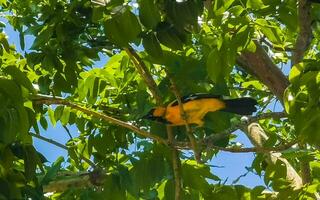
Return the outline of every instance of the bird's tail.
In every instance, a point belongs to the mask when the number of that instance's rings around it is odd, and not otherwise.
[[[257,106],[257,102],[255,99],[247,97],[242,97],[244,98],[228,99],[224,100],[226,106],[222,111],[233,113],[241,115],[250,115],[257,110],[255,106],[256,104]]]

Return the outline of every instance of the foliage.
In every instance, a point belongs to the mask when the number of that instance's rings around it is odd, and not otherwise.
[[[298,11],[295,0],[217,0],[213,1],[193,0],[180,1],[162,0],[110,0],[103,6],[87,0],[45,0],[13,0],[7,1],[1,0],[2,20],[0,38],[0,143],[0,199],[43,199],[48,184],[60,177],[60,173],[75,173],[100,169],[104,172],[102,183],[94,184],[97,177],[90,176],[91,185],[84,187],[70,187],[63,191],[56,191],[50,198],[57,199],[174,199],[176,191],[172,152],[172,147],[144,137],[133,130],[119,126],[94,114],[101,113],[148,131],[160,138],[168,139],[165,125],[140,119],[157,103],[150,87],[136,65],[143,63],[155,81],[163,102],[168,103],[176,98],[170,87],[172,77],[181,95],[202,92],[234,97],[251,96],[259,101],[258,114],[271,112],[272,106],[283,101],[288,118],[280,120],[271,118],[258,120],[270,139],[264,145],[270,148],[296,139],[309,148],[285,150],[282,155],[298,172],[302,169],[300,165],[302,161],[310,162],[312,179],[305,187],[294,191],[286,177],[287,169],[284,162],[266,163],[263,153],[257,153],[251,168],[264,179],[266,185],[250,188],[240,185],[226,185],[209,167],[210,160],[220,151],[216,148],[207,149],[203,156],[204,163],[198,164],[188,150],[178,151],[181,162],[181,178],[183,185],[181,199],[268,199],[278,193],[278,199],[314,199],[314,194],[319,188],[320,178],[319,153],[317,148],[320,143],[320,105],[319,35],[319,4],[312,4],[312,23],[314,37],[301,62],[288,69],[299,30]],[[282,99],[277,99],[270,89],[249,70],[240,65],[239,56],[245,52],[256,52],[257,42],[261,44],[275,64],[287,67],[281,71],[288,75],[290,83]],[[51,165],[47,163],[43,155],[34,149],[32,136],[41,136],[41,129],[45,130],[59,123],[66,127],[75,126],[80,133],[65,144],[68,151],[67,165],[63,167],[61,158]],[[197,141],[222,132],[240,124],[239,116],[217,112],[207,114],[204,127],[198,128],[192,127]],[[10,44],[4,31],[5,26],[12,26],[19,34],[19,43],[22,51]],[[173,127],[176,142],[188,142],[186,127]],[[213,143],[220,148],[232,146],[234,137],[228,137]],[[32,46],[26,50],[25,39],[28,35],[34,38]],[[107,62],[97,67],[95,62],[107,56]],[[40,99],[45,95],[50,95],[54,101]],[[134,50],[139,58],[130,54],[128,50]],[[90,158],[96,167],[90,166]],[[273,192],[266,193],[266,187]]]

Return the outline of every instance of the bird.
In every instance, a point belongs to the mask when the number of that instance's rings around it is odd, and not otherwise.
[[[220,111],[242,115],[252,115],[256,110],[257,101],[253,98],[249,97],[245,97],[230,99],[228,99],[220,95],[216,95],[204,93],[195,93],[181,98],[181,102],[183,106],[183,109],[186,116],[182,117],[180,107],[177,100],[172,102],[166,106],[162,106],[156,107],[150,110],[142,119],[146,119],[163,123],[167,125],[174,126],[179,126],[187,124],[194,124],[200,127],[204,125],[203,119],[208,112],[213,112]]]

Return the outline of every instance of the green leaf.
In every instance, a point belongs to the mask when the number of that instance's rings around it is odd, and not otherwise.
[[[90,103],[94,103],[95,102],[95,98],[94,91],[95,81],[98,80],[96,76],[92,75],[91,75],[85,79],[85,82],[83,88],[83,95],[86,94],[87,99]]]
[[[151,154],[144,156],[140,159],[140,160],[133,163],[133,167],[130,171],[131,177],[132,177],[132,181],[135,183],[133,187],[134,191],[136,191],[139,189],[147,189],[149,188],[157,182],[161,180],[166,174],[166,170],[167,164],[164,159],[163,155],[159,154]]]
[[[40,119],[40,123],[43,129],[46,130],[47,130],[48,126],[48,125],[47,121],[45,117],[41,116]]]
[[[66,80],[65,75],[62,73],[56,72],[53,79],[54,85],[54,89],[58,92],[62,92],[60,91],[67,92],[71,92],[71,87],[70,83]]]
[[[140,8],[139,13],[139,18],[141,22],[146,28],[151,29],[155,28],[159,22],[160,22],[161,18],[159,11],[158,7],[157,9],[157,4],[152,0],[139,0],[139,4]]]
[[[143,41],[142,42],[143,46],[148,53],[150,55],[159,59],[162,57],[163,53],[159,42],[157,38],[152,31],[143,37]]]
[[[237,196],[237,192],[234,190],[233,186],[221,185],[217,185],[212,188],[210,192],[206,193],[206,199],[224,200],[227,199],[242,199]]]
[[[37,151],[36,151],[32,145],[25,145],[24,148],[24,162],[25,172],[25,176],[27,180],[31,180],[35,177],[36,171],[36,165],[40,163],[40,159],[39,159]]]
[[[12,80],[4,79],[0,78],[0,91],[4,92],[10,99],[10,100],[16,104],[22,104],[22,98],[21,91],[17,84]]]
[[[218,111],[219,112],[214,112],[208,113],[205,117],[205,127],[210,129],[212,133],[212,131],[217,133],[227,129],[230,128],[231,124],[230,121],[232,117],[232,114]]]
[[[232,4],[235,1],[233,0],[218,0],[214,2],[214,12],[216,16],[223,15],[224,12],[228,10],[229,12],[234,10],[231,7],[229,11],[228,9]]]
[[[242,85],[244,88],[248,88],[248,87],[252,86],[256,89],[259,90],[263,90],[263,86],[261,82],[260,84],[260,81],[254,80],[250,81],[247,81],[242,83]]]
[[[186,35],[185,34],[180,32],[176,29],[170,24],[165,22],[161,22],[157,27],[157,30],[156,35],[159,41],[164,45],[174,50],[180,50],[183,48],[183,44],[186,39]]]
[[[299,63],[295,65],[291,68],[289,75],[289,80],[290,82],[294,82],[295,78],[296,80],[298,76],[299,77],[300,74],[305,67],[304,68],[304,63]]]
[[[236,185],[234,186],[238,197],[238,199],[245,200],[251,200],[251,196],[250,189],[249,189],[244,186],[240,185]]]
[[[175,197],[175,189],[174,180],[172,179],[170,179],[166,182],[164,190],[165,196],[164,200],[165,199],[174,199]]]
[[[54,112],[54,117],[56,121],[57,119],[57,121],[61,119],[62,113],[63,115],[64,106],[57,106]]]
[[[56,120],[54,110],[52,110],[49,106],[48,111],[48,115],[52,125],[55,127],[56,123]]]
[[[166,13],[168,18],[169,18],[178,30],[182,30],[185,28],[191,30],[189,29],[197,30],[198,26],[197,21],[198,23],[198,17],[203,10],[203,2],[201,1],[179,1],[181,2],[173,1],[166,1],[165,6]]]
[[[97,7],[95,5],[92,9],[92,22],[97,23],[103,19],[103,16],[105,8],[101,6]]]
[[[126,199],[126,193],[123,187],[121,187],[121,181],[120,177],[114,174],[112,174],[107,176],[106,175],[105,181],[104,179],[103,194],[107,197],[112,197],[112,199],[117,200],[121,200]]]
[[[240,5],[235,5],[237,6],[233,6],[228,10],[231,14],[232,13],[236,16],[240,16],[245,9]]]
[[[230,49],[233,47],[226,47],[226,45],[223,45],[220,50],[216,49],[217,48],[212,49],[208,56],[206,64],[207,68],[208,74],[213,82],[217,83],[219,82],[223,82],[224,79],[229,76],[235,61],[235,53],[234,49]]]
[[[70,113],[70,109],[71,111],[70,107],[64,107],[62,114],[60,118],[60,120],[62,124],[63,125],[67,125],[69,121]]]
[[[306,139],[309,143],[315,144],[319,144],[320,142],[320,135],[319,137],[320,129],[320,111],[319,106],[308,109],[301,114],[301,116],[297,115],[295,117],[295,126],[297,130],[298,133],[302,135],[302,137]]]
[[[247,8],[251,8],[255,10],[258,10],[266,7],[263,2],[262,0],[247,0],[246,6]]]
[[[64,159],[61,155],[60,158],[59,156],[55,162],[54,162],[46,173],[45,175],[41,180],[40,178],[40,183],[41,185],[45,185],[49,183],[49,182],[55,178],[56,178],[58,172],[61,168],[61,165],[63,161],[64,163]]]
[[[10,52],[10,47],[8,42],[7,37],[5,33],[1,32],[0,35],[0,42],[3,47],[6,51],[6,52]]]
[[[29,119],[28,113],[27,112],[24,106],[21,105],[16,107],[19,115],[19,127],[20,133],[22,138],[26,138],[25,137],[28,133],[30,128]]]
[[[25,74],[21,70],[16,67],[11,65],[11,66],[6,67],[4,70],[4,72],[12,76],[13,80],[14,80],[19,84],[23,86],[29,90],[29,91],[34,93],[35,91],[32,84]]]
[[[50,24],[48,25],[43,26],[42,30],[39,32],[33,43],[31,47],[32,50],[35,50],[42,46],[46,43],[48,42],[51,37],[53,33],[54,27],[54,25]]]
[[[259,25],[258,27],[267,38],[274,44],[278,45],[282,45],[283,41],[283,35],[279,25],[265,19],[259,18],[260,19],[256,19],[255,22],[258,26]]]
[[[204,192],[208,190],[209,190],[209,185],[206,179],[219,180],[220,180],[217,176],[213,175],[210,171],[210,169],[208,166],[196,163],[196,161],[190,161],[188,160],[182,164],[182,173],[184,186],[190,187],[196,190]]]
[[[132,42],[139,38],[137,38],[141,31],[141,27],[138,21],[136,16],[126,8],[124,8],[121,10],[110,19],[107,20],[104,25],[105,32],[108,39],[118,45],[122,47],[128,47],[128,43]]]

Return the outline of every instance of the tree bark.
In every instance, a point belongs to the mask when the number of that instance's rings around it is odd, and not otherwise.
[[[287,78],[278,67],[274,64],[272,60],[267,53],[257,41],[254,41],[256,46],[256,52],[249,52],[247,51],[242,53],[237,59],[237,63],[242,67],[249,73],[256,77],[269,88],[272,93],[283,103],[283,96],[285,89],[289,86],[289,82]]]
[[[268,157],[266,161],[270,164],[275,164],[279,160],[283,162],[285,164],[287,173],[286,178],[290,183],[291,181],[291,185],[295,190],[300,189],[303,187],[302,179],[296,171],[292,166],[286,159],[281,157],[281,153],[269,152],[270,153],[266,153],[267,157]],[[249,125],[247,130],[243,130],[247,135],[253,145],[257,147],[263,147],[263,145],[268,138],[264,131],[258,123],[253,123]]]

